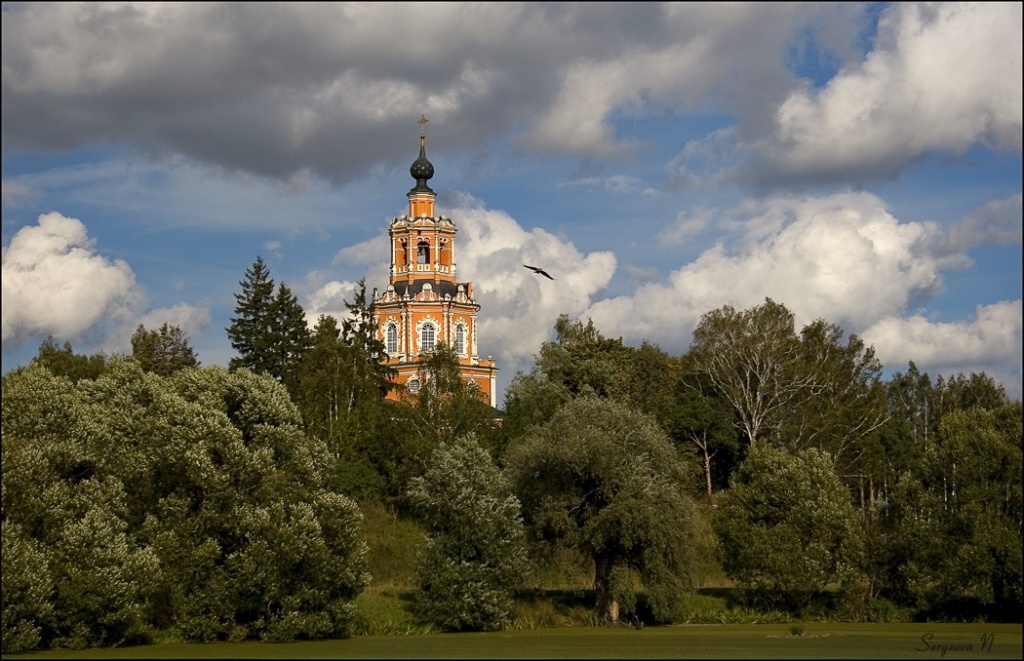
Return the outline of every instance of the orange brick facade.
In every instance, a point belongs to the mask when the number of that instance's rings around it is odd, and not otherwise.
[[[478,354],[477,313],[481,307],[473,299],[472,282],[458,283],[455,255],[456,228],[452,219],[435,213],[435,194],[426,184],[433,175],[433,167],[425,155],[425,136],[421,134],[420,155],[409,170],[418,184],[408,193],[409,213],[391,220],[389,230],[391,254],[390,283],[383,293],[374,292],[375,318],[378,337],[386,347],[388,364],[397,370],[396,383],[415,393],[423,384],[423,361],[441,343],[448,345],[457,355],[463,380],[479,390],[491,406],[497,407],[496,364],[490,356],[482,360]]]

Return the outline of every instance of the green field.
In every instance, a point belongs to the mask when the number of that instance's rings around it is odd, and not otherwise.
[[[611,658],[618,659],[699,658],[710,659],[769,658],[956,659],[1020,659],[1022,655],[1022,627],[1018,624],[885,624],[811,623],[804,624],[728,625],[687,625],[645,628],[638,630],[624,628],[608,629],[583,627],[504,632],[419,635],[415,636],[362,636],[341,640],[278,644],[252,643],[178,644],[68,652],[52,651],[4,656],[8,658],[41,659],[155,659],[159,658],[334,659],[452,659],[456,658],[587,659]],[[803,629],[800,635],[793,635],[795,626]]]

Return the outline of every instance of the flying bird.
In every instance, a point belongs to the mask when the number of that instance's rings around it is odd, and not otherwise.
[[[549,279],[554,280],[554,278],[541,268],[523,264],[524,267],[533,271],[538,274],[543,276]]]

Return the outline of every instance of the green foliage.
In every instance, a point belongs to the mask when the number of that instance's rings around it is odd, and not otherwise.
[[[408,406],[410,429],[424,440],[431,449],[444,442],[448,442],[469,434],[474,434],[481,440],[485,439],[494,423],[495,412],[486,401],[482,392],[469,386],[462,377],[458,356],[451,347],[440,342],[431,354],[423,361],[419,377],[423,385],[416,394],[405,393],[403,400]]]
[[[244,279],[240,282],[241,292],[235,294],[236,304],[235,313],[227,332],[232,347],[239,355],[230,362],[231,369],[246,368],[254,371],[271,373],[270,346],[269,330],[272,324],[272,307],[275,284],[262,257],[258,256],[253,264],[246,270]]]
[[[736,414],[730,405],[708,382],[701,373],[691,371],[690,366],[686,364],[683,374],[676,383],[673,392],[674,398],[665,426],[673,441],[684,455],[695,454],[702,469],[704,492],[708,505],[714,504],[714,490],[723,488],[727,483],[729,474],[737,462],[740,449]]]
[[[448,631],[500,629],[508,624],[513,591],[521,585],[527,564],[519,502],[510,492],[488,453],[477,442],[472,434],[441,445],[432,453],[424,474],[411,481],[408,497],[429,531],[420,550],[417,566],[419,589],[416,599],[416,610],[423,620]]]
[[[843,345],[843,330],[820,319],[806,326],[797,336],[792,313],[783,305],[766,298],[765,304],[740,312],[727,305],[704,314],[696,330],[688,358],[691,371],[700,377],[697,385],[703,392],[726,400],[734,410],[743,433],[752,446],[767,440],[794,450],[817,447],[851,468],[873,451],[874,433],[885,421],[884,394],[879,379],[881,367],[872,350],[854,335]]]
[[[245,279],[240,282],[242,290],[235,295],[237,305],[227,333],[232,346],[238,354],[229,364],[232,369],[246,368],[258,373],[267,373],[284,385],[290,394],[297,397],[301,362],[311,343],[311,336],[305,320],[305,315],[295,296],[285,284],[279,284],[275,295],[274,282],[270,277],[269,270],[260,256],[246,271]]]
[[[497,453],[500,459],[509,443],[535,426],[546,423],[569,399],[592,395],[613,400],[620,405],[651,416],[666,430],[670,428],[676,407],[674,385],[680,376],[680,361],[645,340],[638,349],[624,345],[621,339],[605,338],[589,319],[585,325],[581,320],[570,321],[568,315],[562,314],[554,325],[555,341],[543,343],[530,374],[517,373],[507,391],[503,423],[497,438]]]
[[[556,339],[552,342],[545,342],[535,360],[535,365],[529,374],[517,374],[506,393],[504,432],[506,440],[513,439],[529,430],[533,426],[549,421],[563,404],[573,398],[587,394],[607,397],[615,395],[624,397],[631,390],[623,384],[623,375],[630,373],[629,368],[634,350],[623,345],[621,338],[616,340],[603,337],[590,319],[585,326],[580,320],[571,321],[565,313],[556,320],[554,328]]]
[[[752,446],[770,436],[781,424],[784,416],[806,391],[809,385],[807,377],[799,375],[796,369],[801,348],[795,333],[793,314],[784,306],[766,298],[765,303],[745,311],[737,311],[729,305],[705,313],[694,333],[688,358],[694,372],[701,374],[710,387],[733,407],[739,419],[739,427]]]
[[[922,464],[913,476],[905,477],[894,493],[896,526],[894,559],[899,569],[897,588],[916,607],[937,617],[977,617],[985,613],[997,617],[1010,610],[1019,611],[1022,600],[1021,477],[1021,405],[1018,401],[993,412],[979,408],[955,410],[942,418],[937,436],[926,445]]]
[[[243,369],[233,373],[220,368],[181,370],[169,379],[143,372],[136,362],[114,360],[100,378],[75,385],[38,367],[6,375],[3,384],[3,520],[5,539],[23,566],[47,566],[42,577],[32,579],[52,586],[52,614],[24,575],[4,591],[5,640],[30,641],[33,626],[40,636],[38,645],[75,647],[148,641],[154,628],[178,630],[186,640],[240,639],[255,635],[271,641],[346,635],[355,612],[351,603],[366,584],[365,548],[360,538],[360,512],[353,501],[326,488],[327,448],[303,434],[299,415],[281,384]]]
[[[132,358],[138,362],[144,371],[156,373],[161,376],[168,376],[179,370],[191,367],[199,367],[199,362],[194,351],[189,344],[189,340],[181,328],[164,323],[158,330],[147,330],[141,323],[131,338]]]
[[[855,578],[864,548],[859,515],[850,502],[849,494],[835,474],[831,460],[819,450],[808,450],[794,454],[762,444],[752,449],[731,482],[730,488],[722,494],[714,521],[722,546],[724,570],[737,584],[751,589],[774,604],[795,610],[806,607],[815,594],[834,582],[847,585]]]
[[[403,486],[408,486],[409,480],[423,474],[426,461],[440,444],[471,434],[485,447],[491,447],[490,439],[495,432],[497,414],[479,390],[470,386],[463,380],[457,356],[448,345],[440,343],[420,366],[419,380],[424,384],[416,393],[402,392],[398,403],[388,403],[388,422],[380,427],[388,433],[381,434],[375,439],[376,447],[366,447],[366,454],[387,480],[389,494],[401,495],[392,490],[399,480],[404,480]]]
[[[334,478],[338,488],[357,498],[381,498],[398,495],[405,487],[408,477],[399,478],[394,473],[394,459],[401,456],[390,441],[397,433],[393,403],[383,399],[390,389],[393,370],[380,361],[385,355],[383,343],[376,338],[372,303],[368,302],[364,283],[360,281],[354,301],[346,304],[350,313],[340,327],[333,317],[321,316],[313,332],[311,349],[305,354],[300,369],[300,383],[297,399],[308,433],[326,443],[335,459]]]
[[[15,653],[38,648],[42,638],[42,628],[53,622],[54,605],[52,600],[53,586],[47,568],[46,555],[39,541],[27,536],[18,524],[8,522],[5,516],[2,525],[3,580],[2,585],[2,652]]]
[[[624,570],[635,571],[647,589],[654,616],[661,621],[671,621],[679,616],[685,594],[691,583],[693,540],[693,506],[684,494],[687,470],[668,439],[651,418],[590,395],[569,401],[546,425],[533,429],[509,448],[508,469],[523,507],[525,520],[536,542],[575,548],[593,560],[595,568],[596,615],[603,621],[617,621],[619,601],[634,601],[633,586]]]
[[[876,434],[886,419],[884,388],[880,379],[882,366],[875,356],[875,351],[854,334],[843,343],[844,331],[838,326],[819,319],[805,326],[800,333],[799,373],[809,375],[810,388],[795,410],[783,418],[779,439],[789,449],[818,448],[827,453],[839,467],[841,474],[861,473],[877,474],[882,467],[877,463],[881,453]]]
[[[62,347],[58,347],[53,337],[49,336],[40,346],[37,355],[31,363],[47,368],[53,375],[64,376],[74,381],[78,381],[82,379],[96,379],[106,368],[107,358],[102,352],[89,356],[74,354],[70,342],[65,342]]]
[[[269,364],[268,372],[283,384],[292,397],[296,399],[299,388],[301,363],[311,344],[311,335],[305,318],[305,314],[296,297],[284,283],[280,283],[270,307],[270,331],[267,339],[268,355],[264,358]]]

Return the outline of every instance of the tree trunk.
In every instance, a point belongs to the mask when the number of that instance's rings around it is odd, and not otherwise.
[[[595,592],[595,614],[601,623],[607,625],[613,625],[618,622],[619,606],[617,601],[612,593],[611,577],[613,562],[611,556],[600,554],[595,556],[595,576],[594,580]]]
[[[703,453],[704,455],[703,467],[705,476],[706,486],[706,493],[708,505],[710,506],[714,505],[712,489],[711,458],[705,446]]]

